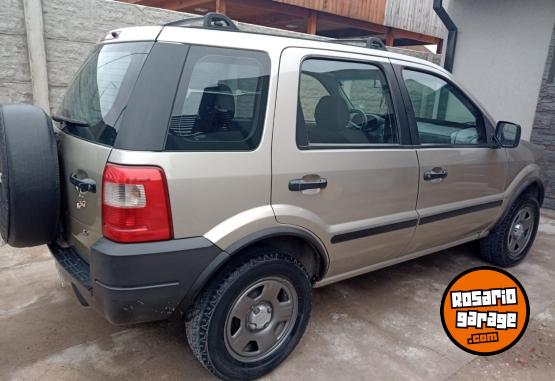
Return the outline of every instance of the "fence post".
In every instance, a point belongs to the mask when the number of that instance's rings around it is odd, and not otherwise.
[[[33,100],[34,104],[42,108],[50,115],[49,91],[47,69],[44,28],[42,6],[41,0],[22,0],[24,8],[27,43],[32,86]]]

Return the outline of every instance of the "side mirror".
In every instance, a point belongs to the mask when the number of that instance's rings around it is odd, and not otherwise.
[[[501,121],[496,125],[495,136],[495,140],[497,144],[501,147],[508,148],[514,148],[518,146],[520,142],[521,134],[521,126],[517,124],[509,122]]]

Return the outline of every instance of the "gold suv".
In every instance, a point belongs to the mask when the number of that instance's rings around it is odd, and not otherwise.
[[[184,318],[189,344],[200,362],[219,378],[230,380],[254,379],[271,371],[291,353],[306,329],[311,309],[311,289],[477,239],[484,259],[501,266],[513,266],[526,256],[535,238],[544,191],[537,149],[520,138],[520,125],[495,120],[442,68],[426,61],[386,51],[379,41],[371,40],[368,47],[240,32],[225,16],[209,14],[198,27],[186,21],[164,26],[127,28],[110,32],[88,57],[70,85],[57,115],[51,117],[29,104],[0,107],[0,234],[9,245],[20,247],[47,244],[81,304],[91,306],[116,325],[173,318]]]

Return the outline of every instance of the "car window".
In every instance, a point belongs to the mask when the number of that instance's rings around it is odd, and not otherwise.
[[[426,145],[477,145],[487,143],[483,116],[461,92],[451,84],[437,76],[412,70],[403,70],[403,78],[414,110],[420,143]]]
[[[300,103],[305,120],[313,122],[315,121],[315,113],[316,107],[320,99],[329,94],[325,87],[315,78],[305,73],[301,73],[300,89],[300,93],[303,95],[300,99]]]
[[[82,122],[84,126],[67,125],[64,131],[80,138],[110,146],[114,144],[120,125],[121,118],[127,106],[131,92],[153,43],[139,42],[127,43],[100,45],[93,50],[74,78],[66,93],[60,108],[58,114],[67,118]]]
[[[386,97],[388,93],[383,91],[383,83],[381,78],[367,79],[360,79],[346,79],[340,81],[341,87],[355,108],[363,111],[368,114],[384,114],[388,112]]]
[[[193,46],[190,51],[185,65],[184,72],[172,113],[166,145],[166,150],[251,150],[257,147],[261,139],[267,98],[270,65],[268,56],[263,53],[230,49]]]
[[[300,79],[297,119],[297,144],[302,147],[318,144],[398,144],[398,132],[388,85],[385,76],[379,67],[371,64],[323,59],[308,59],[302,63]]]

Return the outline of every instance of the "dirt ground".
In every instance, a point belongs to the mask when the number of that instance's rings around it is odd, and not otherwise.
[[[476,255],[476,244],[469,244],[315,290],[312,319],[304,338],[289,359],[269,376],[267,380],[309,379],[316,380],[463,380],[487,378],[497,380],[555,380],[555,220],[543,216],[538,237],[530,255],[523,263],[509,270],[525,287],[531,303],[531,318],[527,331],[518,344],[508,351],[499,355],[487,357],[474,356],[462,351],[449,341],[442,328],[439,313],[439,305],[443,291],[451,279],[465,269],[484,264]],[[183,325],[179,322],[164,322],[115,328],[89,308],[81,307],[68,287],[61,288],[53,261],[45,247],[21,250],[7,247],[0,248],[0,380],[209,380],[213,379],[194,358],[186,345]]]

